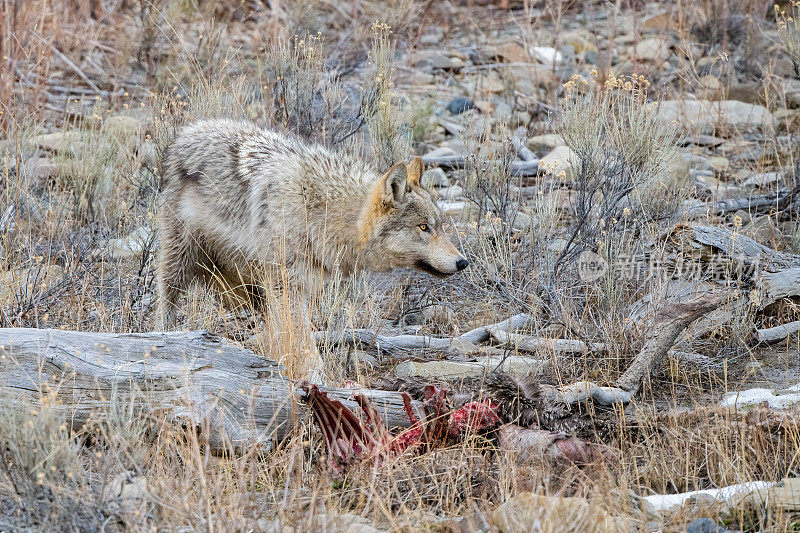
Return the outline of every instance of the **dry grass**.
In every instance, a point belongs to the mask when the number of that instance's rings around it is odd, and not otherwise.
[[[439,133],[429,124],[436,102],[395,86],[398,54],[414,46],[427,24],[462,26],[479,37],[484,17],[516,27],[526,42],[542,44],[542,34],[558,43],[565,21],[581,6],[570,2],[549,2],[541,18],[529,1],[507,18],[472,15],[431,2],[273,2],[274,12],[258,2],[123,2],[94,17],[69,3],[0,2],[0,326],[123,332],[151,330],[155,325],[154,257],[157,252],[155,201],[159,188],[158,156],[181,125],[208,115],[241,117],[360,154],[380,168],[409,156],[413,147]],[[275,449],[213,456],[197,428],[180,429],[135,407],[138,393],[120,392],[99,409],[93,423],[75,429],[43,389],[39,406],[0,403],[0,529],[99,531],[181,530],[249,531],[335,531],[360,522],[393,531],[490,530],[495,506],[522,491],[586,498],[636,527],[679,531],[691,518],[710,516],[734,529],[778,531],[797,529],[797,515],[696,505],[660,518],[647,511],[641,496],[797,476],[800,433],[795,410],[779,416],[761,409],[740,415],[709,405],[751,378],[744,367],[754,317],[748,318],[680,348],[716,358],[718,364],[702,367],[674,361],[654,378],[639,403],[659,410],[619,416],[619,433],[606,442],[620,451],[619,462],[582,468],[556,461],[522,462],[483,438],[341,475],[329,468],[318,432],[306,419]],[[510,128],[478,118],[468,122],[464,140],[472,157],[456,177],[471,205],[452,220],[451,234],[473,263],[459,278],[438,284],[411,272],[331,280],[312,303],[315,327],[339,334],[349,328],[391,329],[413,322],[425,332],[448,336],[525,311],[537,316],[536,333],[556,338],[577,337],[607,342],[609,353],[560,358],[550,353],[552,383],[583,379],[612,382],[641,343],[641,324],[630,324],[626,312],[646,291],[661,295],[648,303],[650,312],[661,304],[666,280],[580,279],[575,263],[584,251],[600,254],[608,264],[635,253],[670,222],[688,187],[663,171],[670,164],[676,132],[656,120],[648,99],[662,95],[639,85],[628,90],[611,76],[614,40],[598,41],[599,86],[566,94],[560,84],[534,86],[533,94],[517,95],[514,111],[529,134],[558,130],[579,158],[569,188],[558,174],[538,181],[531,197],[519,192],[535,184],[511,174]],[[286,364],[289,374],[303,376],[311,348],[308,323],[301,321],[287,282],[266,315],[222,305],[216,294],[200,287],[188,294],[183,327],[209,329]],[[335,379],[365,382],[392,370],[393,360],[357,357],[348,347],[328,346],[321,353]],[[138,253],[121,258],[114,242],[142,228],[151,228]],[[55,50],[88,72],[102,94],[62,91],[59,86],[87,87]],[[796,63],[796,19],[779,13],[779,33]],[[49,131],[66,132],[71,136],[53,155],[36,146],[36,136]],[[787,304],[765,320],[797,319],[797,308]],[[798,346],[789,340],[778,358],[789,368]],[[53,168],[46,171],[33,165],[34,155],[46,155]],[[568,188],[577,192],[572,206],[557,200]],[[547,108],[558,111],[560,121],[544,121]],[[763,140],[779,153],[774,131]],[[676,32],[689,49],[689,27]],[[723,33],[712,46],[734,46]],[[686,84],[699,84],[701,76],[686,74]],[[670,87],[670,97],[688,88]]]

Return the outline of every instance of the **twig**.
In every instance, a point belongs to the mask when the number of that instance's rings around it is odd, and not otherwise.
[[[95,85],[81,70],[80,68],[54,46],[51,45],[51,49],[53,53],[69,66],[76,74],[94,90],[98,93],[102,92],[100,88]]]

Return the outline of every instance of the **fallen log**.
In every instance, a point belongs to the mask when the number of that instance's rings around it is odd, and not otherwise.
[[[383,335],[369,329],[349,329],[334,334],[327,331],[316,331],[311,336],[318,345],[333,344],[331,345],[346,344],[357,346],[374,346],[378,349],[386,352],[428,350],[448,350],[455,341],[473,344],[484,342],[490,338],[489,330],[498,331],[509,331],[526,327],[534,321],[534,317],[523,313],[514,316],[492,325],[478,327],[452,339],[450,338],[406,334],[400,335]]]
[[[0,380],[5,394],[0,403],[5,408],[28,406],[38,410],[45,404],[53,407],[76,431],[91,420],[103,419],[113,401],[129,401],[143,414],[176,423],[200,428],[212,451],[221,452],[228,449],[261,444],[268,447],[281,439],[306,412],[294,399],[295,383],[281,376],[281,366],[207,332],[99,333],[46,329],[0,328]],[[352,409],[356,408],[355,393],[367,397],[388,426],[408,427],[410,423],[406,415],[401,395],[397,392],[362,389],[328,388],[328,394]]]
[[[698,318],[722,305],[727,299],[725,295],[715,294],[702,294],[692,299],[668,304],[657,313],[651,326],[646,330],[643,347],[617,382],[617,387],[627,391],[634,395],[639,389],[643,380],[647,377],[656,364],[665,356],[683,330]]]
[[[714,215],[723,215],[741,210],[747,211],[751,214],[755,214],[767,212],[780,209],[783,200],[789,196],[789,191],[783,189],[775,193],[766,194],[740,198],[721,200],[709,203],[698,200],[685,200],[682,214],[687,220],[691,220]]]
[[[795,321],[770,328],[756,329],[755,336],[758,343],[767,343],[780,341],[795,333],[800,332],[800,321]]]
[[[437,166],[447,170],[454,170],[466,168],[467,163],[467,158],[461,155],[453,154],[454,155],[437,156],[433,157],[429,156],[422,156],[423,162],[426,166]],[[511,174],[515,176],[536,176],[539,172],[539,159],[532,159],[528,161],[515,161],[511,162]]]
[[[591,351],[605,351],[607,346],[603,343],[587,343],[583,341],[574,339],[562,339],[539,337],[514,333],[498,329],[494,327],[487,327],[486,329],[494,340],[502,345],[525,351],[534,352],[541,350],[545,350],[560,353],[587,353]]]

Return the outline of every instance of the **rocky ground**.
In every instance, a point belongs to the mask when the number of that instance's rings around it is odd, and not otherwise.
[[[0,326],[119,333],[154,330],[160,152],[181,125],[206,115],[242,117],[362,156],[379,169],[416,154],[427,164],[423,180],[448,218],[450,235],[470,260],[470,269],[444,282],[408,271],[333,280],[315,305],[315,337],[304,331],[276,334],[270,324],[292,312],[279,306],[268,315],[222,307],[212,291],[192,290],[182,314],[184,330],[204,329],[285,366],[287,377],[302,378],[304,353],[317,342],[333,384],[396,389],[422,383],[448,387],[448,407],[459,408],[459,395],[483,392],[497,373],[565,392],[575,382],[622,386],[633,398],[621,403],[590,395],[558,403],[576,424],[550,428],[542,409],[523,429],[548,432],[545,446],[509,449],[495,433],[470,432],[390,461],[333,468],[320,433],[305,410],[286,440],[244,452],[212,454],[201,429],[181,428],[136,400],[136,387],[94,398],[99,414],[76,428],[47,398],[59,405],[83,398],[64,367],[26,403],[2,403],[0,446],[0,530],[25,530],[472,531],[739,531],[792,531],[800,522],[800,490],[797,465],[800,391],[800,208],[797,141],[800,114],[799,35],[793,5],[708,0],[691,6],[660,2],[435,2],[399,1],[159,2],[28,4],[0,12],[4,33],[0,40]],[[672,339],[632,389],[626,376],[663,325],[657,314],[669,304],[713,297],[723,302]],[[0,345],[0,376],[13,375],[14,353]],[[576,459],[573,438],[606,452]],[[0,382],[10,399],[21,385]],[[43,384],[51,370],[37,372]]]

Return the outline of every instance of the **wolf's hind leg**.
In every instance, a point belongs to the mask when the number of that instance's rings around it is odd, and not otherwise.
[[[166,227],[162,226],[161,235],[161,248],[157,271],[160,298],[159,305],[159,312],[162,328],[167,329],[174,329],[176,322],[176,314],[181,293],[186,290],[197,275],[197,267],[199,252],[199,245],[192,237],[184,232],[175,232],[176,227],[168,225]]]

